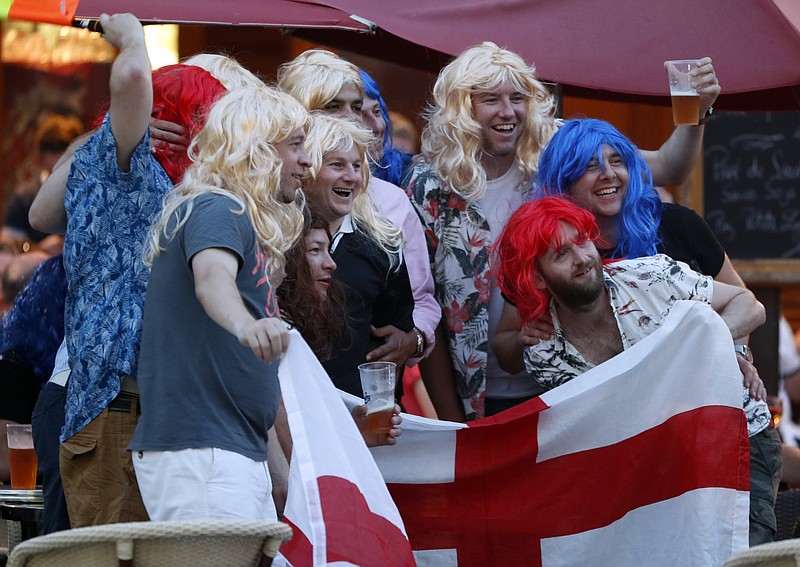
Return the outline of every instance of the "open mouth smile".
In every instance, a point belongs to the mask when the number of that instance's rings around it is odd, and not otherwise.
[[[605,188],[600,190],[595,193],[598,197],[609,197],[614,195],[618,193],[618,188],[616,187],[608,187],[610,188]]]
[[[515,125],[513,124],[500,124],[498,125],[492,126],[492,129],[497,132],[502,133],[511,133],[515,129]]]
[[[338,196],[342,197],[347,198],[351,196],[353,190],[352,189],[342,188],[333,188],[332,191]]]

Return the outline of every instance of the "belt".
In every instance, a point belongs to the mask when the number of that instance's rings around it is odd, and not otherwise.
[[[135,405],[135,407],[137,416],[141,414],[141,407],[139,403],[139,396],[123,392],[113,399],[107,407],[110,412],[118,412],[131,413]]]

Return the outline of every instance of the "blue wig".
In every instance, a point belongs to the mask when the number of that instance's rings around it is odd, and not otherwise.
[[[619,215],[619,240],[611,256],[615,258],[633,258],[655,254],[660,240],[658,234],[662,208],[658,195],[653,186],[652,176],[649,168],[640,155],[637,147],[614,127],[605,121],[589,118],[568,120],[553,137],[541,155],[538,176],[539,194],[546,196],[559,196],[569,193],[573,183],[584,174],[592,158],[596,158],[603,168],[602,147],[605,144],[615,149],[621,156],[629,172],[629,179],[625,199]]]
[[[387,105],[381,95],[377,82],[364,70],[360,68],[360,73],[364,89],[365,97],[378,101],[381,115],[386,125],[383,142],[383,154],[380,163],[371,162],[371,171],[374,176],[394,184],[400,186],[406,170],[410,165],[412,156],[393,148],[391,140],[391,121],[389,117]]]
[[[13,353],[15,359],[29,366],[36,375],[41,385],[48,380],[52,371],[57,350],[64,337],[64,308],[67,286],[61,253],[44,261],[36,269],[27,285],[18,295],[12,309],[5,314],[0,322],[0,354]]]

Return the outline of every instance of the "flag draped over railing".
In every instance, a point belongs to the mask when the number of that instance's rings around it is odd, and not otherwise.
[[[740,376],[727,327],[707,305],[696,302],[678,302],[661,328],[629,350],[568,383],[501,415],[464,425],[406,416],[398,445],[371,450],[400,514],[418,565],[625,566],[722,565],[731,554],[747,547],[748,526],[749,450]],[[326,524],[323,499],[323,513],[296,507],[297,475],[291,476],[287,517],[307,535],[308,517]],[[359,469],[362,456],[355,448],[334,455],[327,451],[307,455],[317,469],[306,468],[305,484],[327,468],[319,462],[329,458]],[[348,514],[358,528],[348,533],[352,546],[362,538],[360,523],[366,508],[358,498],[348,502],[338,501],[337,523],[346,525]],[[322,434],[321,445],[330,445],[330,432],[347,432],[348,426],[307,422],[305,433],[313,437]],[[282,388],[322,389],[323,375],[314,375],[314,384],[290,384],[282,372]],[[349,562],[359,565],[392,565],[379,556],[370,554]],[[386,540],[386,546],[406,560],[404,541]],[[353,488],[343,490],[327,472],[325,483],[347,495]],[[366,524],[363,537],[373,537],[374,525]],[[325,565],[321,558],[294,565]],[[305,536],[297,535],[300,548],[309,549]],[[350,432],[347,439],[356,444],[361,440]],[[336,416],[352,421],[344,409]],[[295,411],[314,410],[301,403]],[[325,393],[325,405],[335,406]],[[356,399],[343,396],[351,406]]]

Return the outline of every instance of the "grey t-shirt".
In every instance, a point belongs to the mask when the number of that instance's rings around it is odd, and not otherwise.
[[[190,216],[172,240],[161,243],[167,249],[155,258],[150,275],[143,316],[143,332],[138,381],[142,413],[130,447],[134,451],[145,450],[166,451],[212,447],[235,452],[257,461],[267,459],[267,431],[274,423],[280,392],[277,377],[278,361],[266,365],[232,335],[211,320],[196,297],[190,262],[195,254],[207,248],[222,248],[232,252],[240,259],[236,283],[245,305],[254,317],[278,316],[278,308],[261,247],[247,214],[234,214],[241,208],[233,199],[217,194],[206,194],[195,198]]]

